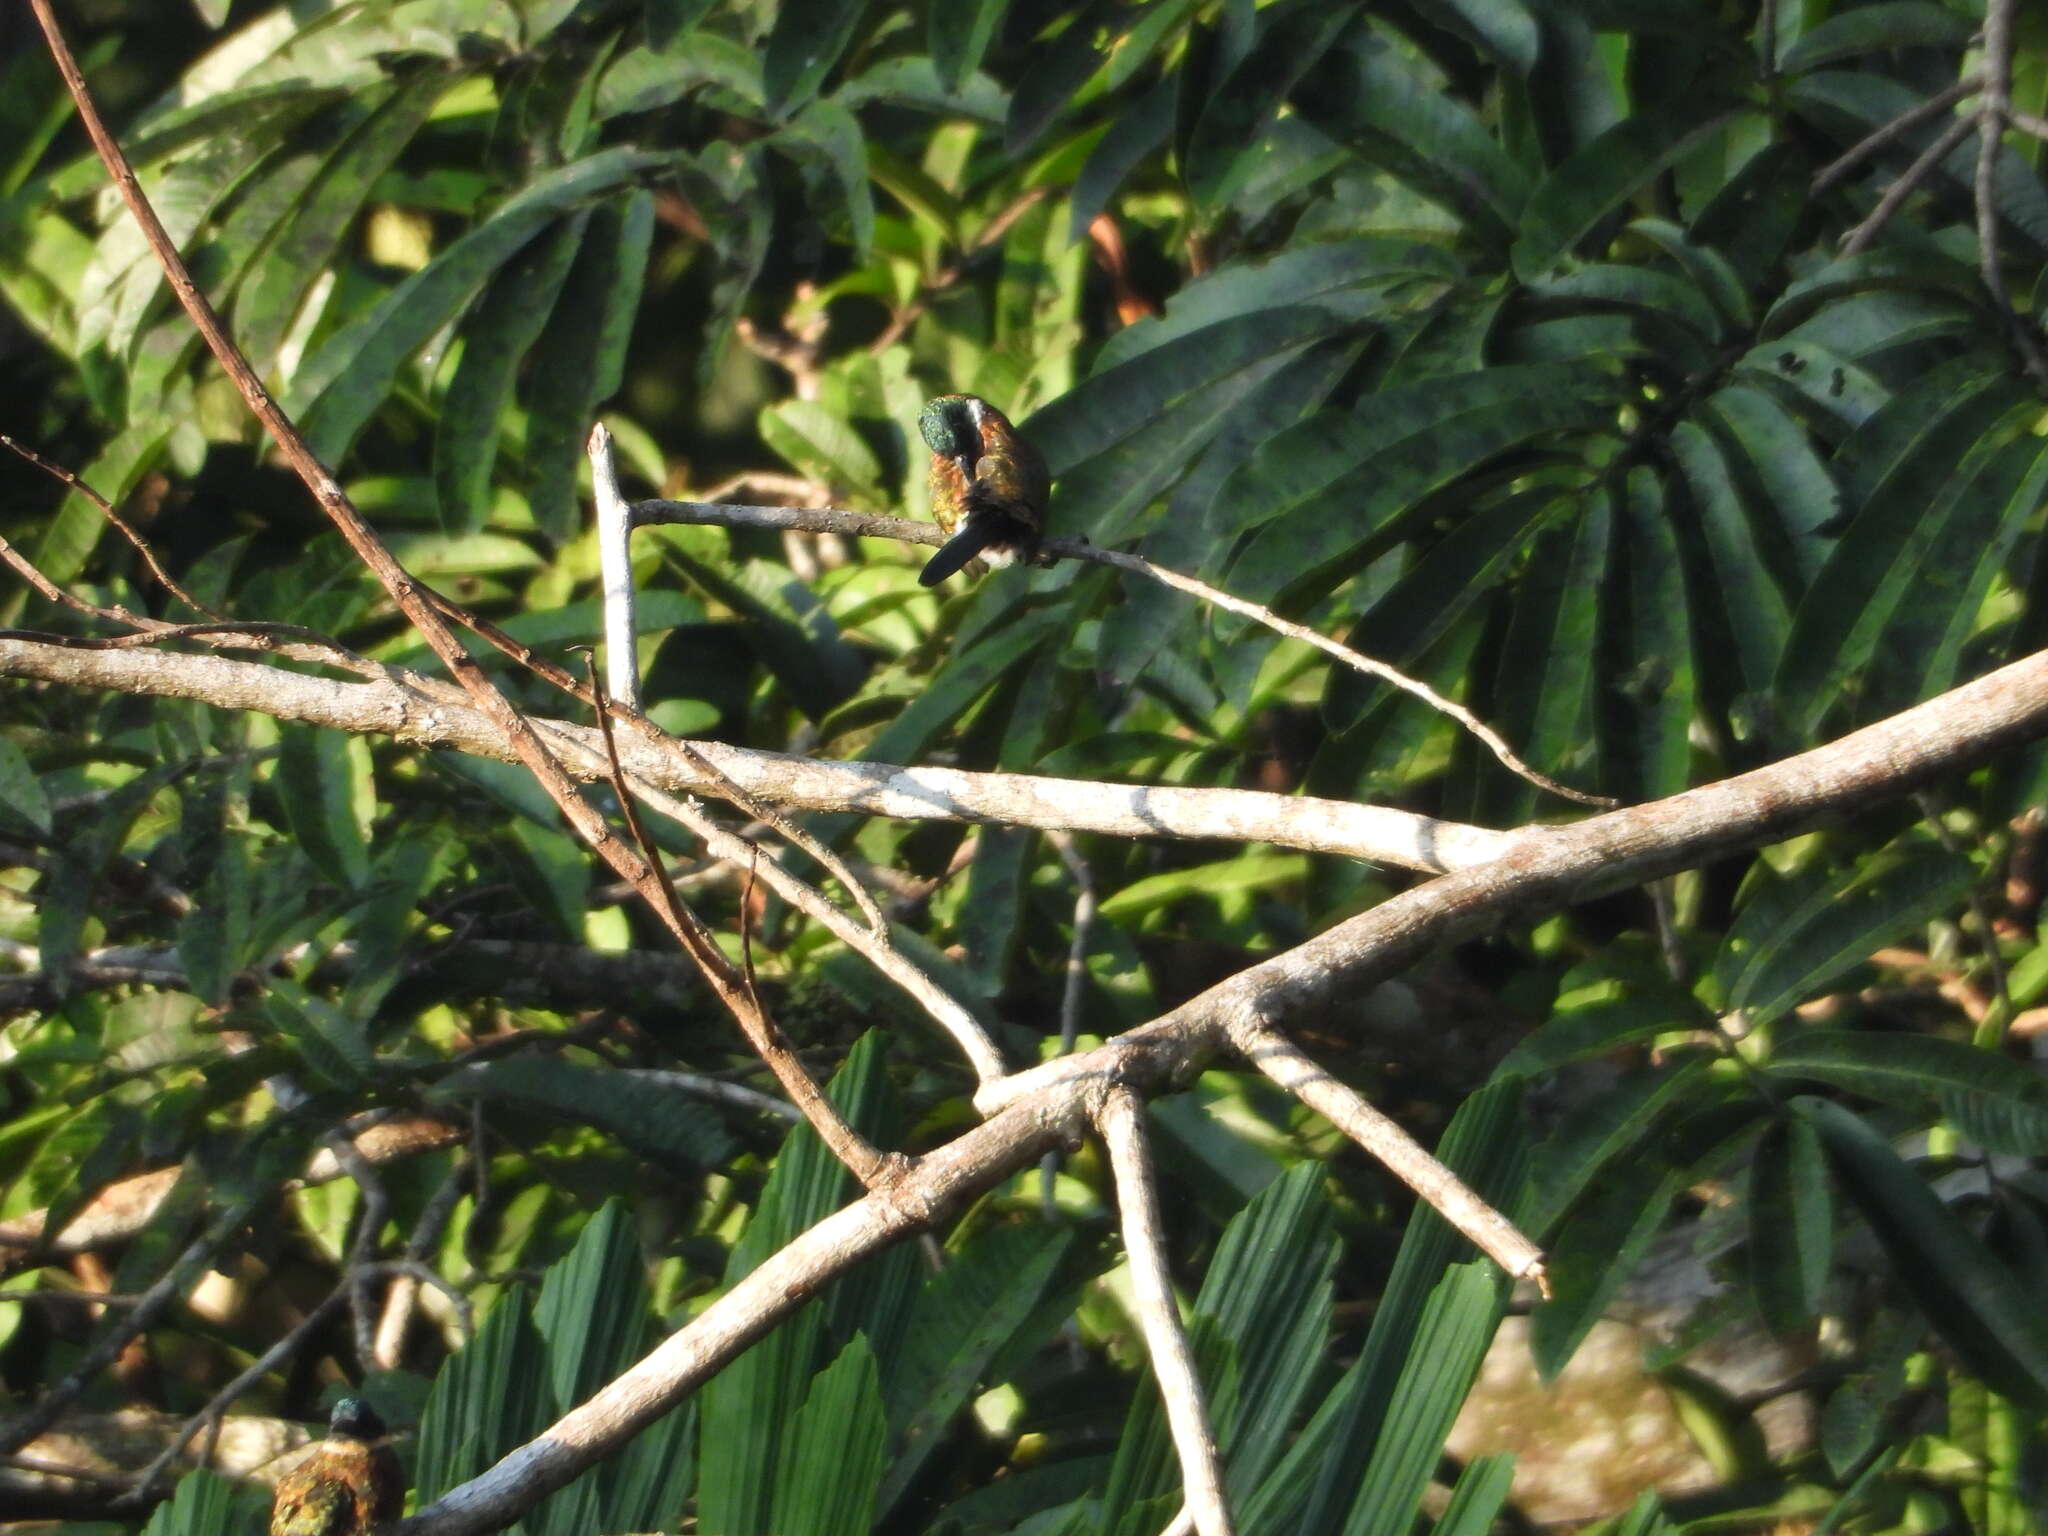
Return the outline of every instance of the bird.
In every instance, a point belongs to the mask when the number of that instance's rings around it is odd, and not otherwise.
[[[932,455],[929,470],[930,501],[935,521],[950,537],[918,575],[921,586],[933,587],[977,557],[992,565],[1006,565],[1021,556],[1029,560],[1043,531],[1051,481],[1043,458],[1000,411],[975,395],[948,394],[927,402],[919,418],[919,430]]]
[[[395,1453],[382,1440],[387,1427],[366,1401],[354,1396],[341,1398],[332,1409],[326,1438],[276,1483],[269,1536],[368,1536],[374,1528],[394,1519],[403,1511],[404,1481]]]

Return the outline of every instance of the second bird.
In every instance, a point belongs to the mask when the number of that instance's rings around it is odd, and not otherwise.
[[[1043,529],[1051,481],[1042,458],[1000,411],[974,395],[943,395],[928,402],[920,415],[920,432],[932,454],[929,471],[930,499],[934,519],[951,537],[923,568],[918,581],[933,587],[977,557],[998,567],[1032,554]]]

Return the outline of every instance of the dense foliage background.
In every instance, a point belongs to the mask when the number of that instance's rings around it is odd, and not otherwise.
[[[584,431],[601,408],[642,491],[923,512],[917,405],[943,389],[981,393],[1019,419],[1059,476],[1053,526],[1193,571],[1407,668],[1480,711],[1548,773],[1635,802],[1775,759],[1926,697],[2048,636],[2048,432],[2037,320],[2048,297],[2048,149],[2022,119],[1978,187],[1982,4],[1843,0],[1164,0],[1067,6],[998,0],[302,0],[285,7],[80,0],[64,17],[149,192],[247,353],[410,568],[549,652],[594,637],[596,557],[578,487]],[[143,1233],[84,1256],[14,1255],[37,1292],[193,1290],[83,1387],[79,1406],[194,1412],[331,1292],[343,1300],[248,1384],[234,1411],[311,1420],[351,1380],[401,1425],[421,1504],[537,1430],[846,1194],[835,1165],[776,1114],[690,1096],[665,1071],[765,1080],[684,967],[513,769],[196,706],[11,684],[0,703],[0,1094],[0,1215],[62,1222],[116,1177],[183,1169]],[[1561,1368],[1663,1232],[1709,1272],[1654,1361],[1720,1481],[1624,1527],[2026,1531],[2040,1525],[2048,1353],[2048,1093],[2031,1065],[2048,970],[2037,936],[2043,759],[2033,751],[1911,803],[1456,949],[1398,983],[1285,1022],[1552,1247],[1558,1294],[1529,1321],[1537,1361]],[[1381,801],[1497,827],[1563,814],[1426,707],[1172,592],[1074,563],[921,590],[913,551],[666,526],[638,536],[649,713],[666,728],[774,750]],[[688,1527],[705,1533],[1157,1532],[1179,1505],[1094,1151],[982,1201],[935,1247],[870,1263],[615,1461],[530,1516],[530,1534]],[[1260,1079],[1222,1069],[1156,1106],[1175,1246],[1246,1532],[1480,1531],[1515,1514],[1505,1461],[1439,1464],[1442,1442],[1510,1293],[1397,1187]],[[112,198],[22,7],[0,13],[0,426],[120,502],[199,599],[420,666],[426,654],[260,440]],[[1273,847],[1048,840],[1009,828],[819,818],[888,900],[900,942],[988,1018],[1015,1061],[1056,1049],[1080,872],[1102,897],[1081,937],[1084,1035],[1117,1032],[1408,884],[1404,873]],[[848,951],[674,835],[694,899],[737,950],[741,904],[777,1014],[884,1145],[921,1148],[969,1122],[968,1074],[916,1013]],[[0,464],[0,529],[54,581],[95,600],[183,619],[88,500]],[[0,1308],[0,1390],[26,1409],[127,1315],[11,1296]],[[335,1130],[379,1114],[448,1127],[362,1182],[291,1183]],[[1785,1379],[1744,1399],[1685,1365],[1692,1342],[1740,1326],[1785,1343]],[[2048,22],[2019,8],[2012,108],[2048,117]],[[168,1519],[223,1530],[249,1503],[192,1477]],[[1789,1392],[1815,1411],[1806,1443],[1766,1449],[1754,1411]],[[400,1306],[349,1266],[404,1257],[443,1280]],[[75,633],[81,621],[9,580],[0,624]],[[127,1519],[89,1482],[49,1506]],[[1925,102],[1935,105],[1852,165],[1837,157]],[[507,668],[506,687],[540,713],[574,712]]]

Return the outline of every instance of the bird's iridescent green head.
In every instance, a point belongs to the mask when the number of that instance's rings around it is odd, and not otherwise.
[[[366,1400],[359,1397],[350,1396],[339,1399],[334,1405],[330,1415],[329,1432],[331,1438],[371,1441],[381,1437],[386,1431],[386,1425]]]
[[[953,394],[936,397],[925,405],[919,419],[920,432],[928,448],[935,454],[970,463],[979,455],[979,433],[974,418],[972,397]]]

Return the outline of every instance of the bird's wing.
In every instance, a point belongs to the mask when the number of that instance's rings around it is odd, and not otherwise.
[[[347,1486],[329,1478],[288,1476],[278,1484],[270,1524],[270,1536],[349,1536],[358,1523],[357,1499]]]

